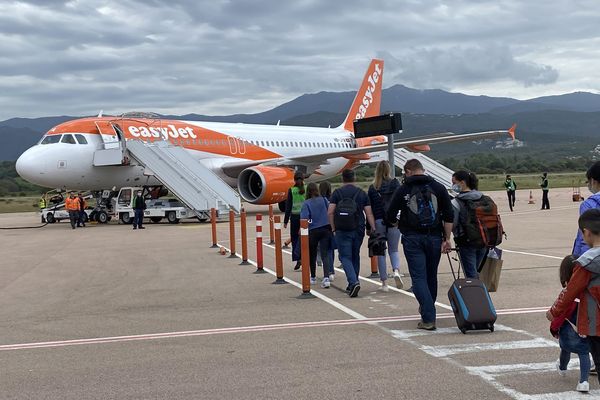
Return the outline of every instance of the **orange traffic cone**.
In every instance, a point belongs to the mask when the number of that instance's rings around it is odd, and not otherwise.
[[[530,194],[528,204],[535,204],[535,202],[532,195],[532,191],[530,189]]]

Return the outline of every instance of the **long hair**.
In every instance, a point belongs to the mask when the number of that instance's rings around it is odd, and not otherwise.
[[[574,267],[574,263],[576,260],[573,255],[567,255],[562,261],[559,268],[559,277],[562,287],[566,287],[572,275]]]
[[[312,182],[307,185],[306,194],[306,199],[310,199],[311,198],[320,196],[319,190],[317,184],[313,182]]]
[[[373,185],[376,190],[380,189],[384,180],[386,181],[391,179],[391,170],[389,162],[385,160],[381,160],[377,165],[375,170],[375,174],[373,182]]]
[[[468,171],[462,170],[458,170],[460,171],[457,171],[452,175],[456,180],[464,182],[470,190],[478,190],[478,179],[474,173]]]
[[[298,193],[302,195],[303,194],[305,194],[304,175],[302,172],[298,171],[294,174],[294,186],[299,188],[299,189]]]
[[[332,191],[332,187],[330,183],[327,181],[322,181],[319,185],[319,191],[321,196],[327,198],[328,200],[331,196]]]

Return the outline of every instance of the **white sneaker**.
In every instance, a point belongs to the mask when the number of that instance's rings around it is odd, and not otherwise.
[[[402,289],[404,285],[399,272],[397,271],[399,270],[395,270],[394,273],[394,278],[396,285],[396,286],[398,289]]]
[[[565,377],[567,374],[567,370],[564,370],[560,369],[560,360],[557,360],[556,363],[556,368],[558,372],[558,373],[561,377]],[[588,385],[589,387],[589,384]],[[589,388],[588,389],[589,391]]]
[[[316,277],[311,277],[310,279],[310,283],[311,285],[315,285],[317,282],[317,281]]]
[[[385,292],[389,292],[389,288],[386,282],[382,282],[381,289],[381,291]]]
[[[330,279],[326,277],[324,278],[323,279],[321,285],[322,288],[329,288],[330,286]]]
[[[330,274],[329,277],[329,281],[332,282],[333,282],[335,278],[335,274]]]
[[[589,392],[589,382],[587,381],[582,382],[578,383],[576,390],[580,392]]]

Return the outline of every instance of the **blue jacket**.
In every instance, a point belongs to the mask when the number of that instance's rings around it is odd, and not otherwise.
[[[329,202],[324,197],[318,196],[307,200],[303,203],[302,208],[300,214],[300,219],[309,219],[309,231],[313,229],[325,226],[329,226],[328,211]]]
[[[579,257],[589,249],[589,247],[583,240],[582,234],[580,230],[578,230],[575,240],[572,253],[575,258]],[[580,206],[579,215],[583,214],[587,210],[595,208],[600,208],[600,192],[587,198]]]

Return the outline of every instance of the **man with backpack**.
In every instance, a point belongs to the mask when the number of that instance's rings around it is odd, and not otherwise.
[[[350,169],[345,169],[342,173],[343,186],[335,190],[331,197],[328,211],[328,215],[331,228],[334,233],[340,259],[348,281],[347,291],[350,297],[356,297],[360,289],[359,279],[360,265],[360,249],[365,235],[365,217],[371,227],[376,227],[375,222],[367,194],[361,189],[353,184],[355,180],[355,172]]]
[[[400,210],[399,227],[402,234],[402,243],[412,282],[413,292],[420,306],[421,321],[417,325],[418,329],[436,330],[436,314],[435,303],[437,296],[437,271],[442,252],[449,252],[451,248],[450,239],[454,215],[450,197],[446,189],[432,178],[424,174],[424,169],[420,161],[416,159],[406,161],[404,168],[406,178],[403,185],[395,192],[386,215],[387,221],[394,221]]]

